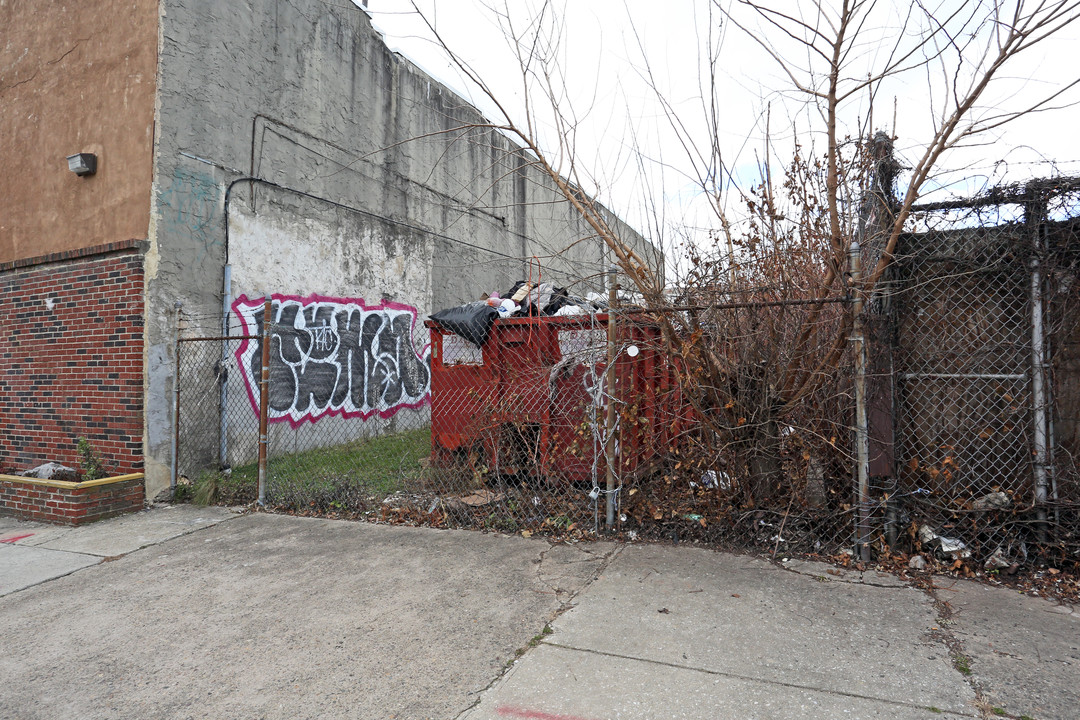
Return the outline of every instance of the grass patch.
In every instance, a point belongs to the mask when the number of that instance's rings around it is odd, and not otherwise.
[[[424,467],[420,462],[430,454],[430,428],[419,429],[269,458],[268,464],[268,502],[293,507],[316,506],[322,509],[347,509],[361,497],[388,495],[423,477]],[[193,482],[191,490],[185,493],[197,504],[204,505],[216,503],[230,504],[252,502],[257,498],[258,462],[232,468],[230,473],[204,472]]]

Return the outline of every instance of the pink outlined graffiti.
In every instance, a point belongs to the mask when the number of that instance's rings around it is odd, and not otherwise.
[[[329,416],[369,418],[374,415],[387,418],[404,409],[416,409],[430,401],[430,343],[417,353],[411,340],[418,316],[415,307],[388,301],[370,307],[361,299],[312,295],[305,297],[273,294],[272,303],[269,422],[287,421],[294,427]],[[258,380],[261,375],[261,340],[244,340],[235,355],[253,410],[258,414]],[[242,322],[244,335],[259,335],[264,307],[264,298],[250,299],[242,294],[231,307]]]

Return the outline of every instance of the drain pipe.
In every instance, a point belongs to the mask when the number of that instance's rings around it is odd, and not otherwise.
[[[228,397],[229,363],[228,359],[230,327],[230,315],[232,299],[231,286],[231,266],[227,260],[224,269],[223,294],[223,316],[221,354],[219,368],[220,396],[220,405],[219,468],[224,470],[230,467],[228,455]]]

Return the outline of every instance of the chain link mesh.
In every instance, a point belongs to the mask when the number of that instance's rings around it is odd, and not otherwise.
[[[294,307],[275,299],[271,327],[266,504],[281,510],[453,527],[591,537],[610,529],[622,537],[703,542],[731,548],[826,555],[852,551],[864,531],[876,556],[920,552],[998,567],[1039,557],[1074,563],[1078,542],[1076,453],[1080,446],[1080,356],[1077,352],[1077,196],[1072,190],[1041,195],[1041,222],[997,204],[927,209],[916,216],[864,317],[870,348],[867,380],[871,446],[870,495],[860,507],[853,456],[854,398],[851,353],[835,354],[849,339],[841,330],[849,303],[816,304],[765,284],[745,291],[697,289],[683,296],[692,304],[659,312],[626,306],[618,312],[610,351],[607,313],[497,319],[482,347],[436,323],[390,307]],[[252,304],[245,322],[250,337],[180,342],[180,415],[177,462],[182,484],[220,502],[251,502],[257,495],[262,309]],[[1046,454],[1038,449],[1034,304],[1039,299],[1044,309]],[[778,405],[785,377],[787,367],[822,368],[810,392]]]

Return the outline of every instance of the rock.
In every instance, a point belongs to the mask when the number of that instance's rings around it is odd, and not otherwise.
[[[1011,506],[1011,499],[1005,492],[994,492],[974,500],[972,504],[973,509],[982,511],[989,510],[1004,509]]]
[[[921,555],[913,555],[908,562],[908,567],[913,570],[920,571],[925,570],[927,564],[925,558]]]
[[[22,473],[22,477],[29,477],[46,480],[69,481],[74,482],[78,482],[78,475],[76,469],[53,462],[49,462]]]

